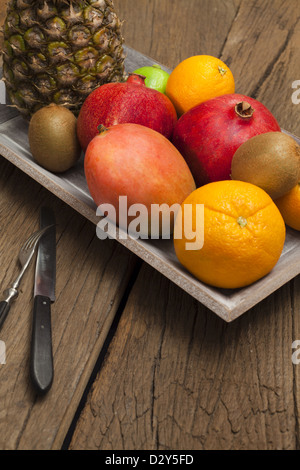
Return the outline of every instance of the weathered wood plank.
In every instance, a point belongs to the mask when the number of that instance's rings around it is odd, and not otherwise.
[[[290,289],[288,285],[232,324],[227,325],[148,267],[143,267],[140,277],[130,297],[104,365],[96,381],[73,438],[71,449],[151,449],[165,450],[220,449],[293,449],[296,445],[294,403],[292,399],[292,385],[291,338],[293,327]],[[151,285],[151,292],[146,286]]]
[[[144,266],[129,298],[104,364],[92,389],[73,436],[70,449],[264,449],[295,449],[299,447],[299,366],[293,364],[291,358],[293,341],[300,338],[299,316],[300,302],[299,277],[283,287],[233,323],[227,325],[147,266]],[[295,73],[298,11],[296,0],[290,0],[285,2],[253,0],[241,2],[234,22],[227,26],[228,36],[226,42],[215,49],[230,65],[236,77],[238,92],[253,94],[275,111],[283,93],[286,109],[283,119],[276,113],[282,125],[291,130],[293,123],[289,111],[295,112],[287,90],[281,91],[278,84]],[[203,2],[189,3],[188,18],[182,14],[182,2],[172,2],[173,20],[168,29],[172,60],[193,54],[198,35],[191,39],[189,32]],[[163,62],[159,39],[152,31],[156,31],[160,10],[154,11],[155,2],[147,2],[154,10],[139,9],[139,17],[148,14],[149,27],[144,35],[135,31],[134,41],[144,45],[143,52],[150,55],[151,51],[161,52],[154,59]],[[186,40],[176,44],[176,53],[172,49],[178,30],[173,25],[181,24],[181,33],[185,30]],[[218,12],[210,10],[210,14],[219,25]],[[284,56],[285,70],[281,68]],[[201,18],[209,24],[212,20]],[[136,15],[132,12],[131,23]],[[193,38],[194,46],[189,48]]]
[[[292,104],[292,95],[295,90],[292,86],[293,82],[300,79],[300,66],[298,58],[298,52],[300,37],[299,16],[299,3],[295,0],[267,0],[263,2],[259,0],[253,0],[247,2],[243,1],[222,52],[222,58],[231,68],[236,79],[236,86],[237,92],[249,95],[261,101],[273,112],[281,127],[297,135],[300,134],[299,116],[300,106]]]
[[[0,275],[1,293],[8,286],[18,271],[17,258],[20,245],[38,226],[40,206],[46,204],[53,208],[57,218],[57,298],[52,308],[53,347],[55,376],[52,388],[43,399],[37,398],[32,388],[29,376],[29,359],[33,297],[34,264],[30,267],[21,284],[21,291],[0,333],[0,339],[6,343],[6,365],[0,365],[0,449],[41,449],[60,448],[62,444],[110,328],[123,294],[137,261],[125,248],[111,240],[101,241],[96,237],[95,226],[86,220],[1,157],[0,162],[0,255],[2,269]]]
[[[231,25],[236,15],[240,0],[192,0],[179,2],[171,0],[139,0],[138,4],[130,0],[115,0],[114,2],[120,18],[124,20],[123,33],[126,44],[173,69],[181,61],[190,56],[200,54],[208,54],[219,56]]]

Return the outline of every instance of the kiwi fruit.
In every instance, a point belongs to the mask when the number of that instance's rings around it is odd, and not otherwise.
[[[231,179],[248,182],[258,186],[266,191],[271,197],[274,200],[282,196],[291,190],[300,180],[300,148],[295,139],[283,132],[269,132],[252,137],[241,145],[234,154],[231,165]]]
[[[40,109],[33,114],[30,121],[29,126],[28,136],[30,148],[33,158],[36,162],[44,168],[52,172],[57,173],[65,172],[76,164],[81,154],[81,148],[77,136],[76,130],[77,120],[73,113],[65,107],[54,104],[51,104]]]

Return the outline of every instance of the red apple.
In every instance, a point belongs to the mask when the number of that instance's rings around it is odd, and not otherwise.
[[[169,139],[171,137],[174,126],[177,120],[177,115],[174,106],[167,96],[156,90],[146,87],[145,82],[145,77],[135,74],[131,74],[126,83],[110,83],[102,85],[91,93],[84,102],[79,114],[77,124],[77,133],[79,141],[83,150],[86,150],[89,143],[98,133],[98,129],[99,125],[103,125],[108,128],[114,125],[124,123],[136,123],[150,128],[160,133]]]
[[[126,230],[133,219],[129,214],[120,213],[120,197],[127,196],[127,208],[137,204],[143,205],[147,212],[142,224],[141,233],[152,234],[151,219],[152,205],[164,205],[163,212],[175,204],[181,204],[189,194],[195,190],[196,186],[190,171],[184,159],[171,142],[159,133],[144,126],[133,124],[120,124],[104,130],[89,143],[85,156],[84,165],[86,179],[90,193],[97,206],[110,204],[116,210],[116,223]],[[173,225],[175,213],[170,213],[171,217],[167,231],[171,229]]]
[[[188,164],[194,177],[197,186],[220,180],[230,179],[231,163],[234,153],[242,143],[254,136],[263,133],[281,130],[277,121],[270,111],[260,102],[248,96],[237,94],[228,94],[204,102],[184,114],[178,121],[174,129],[172,141],[184,157]]]

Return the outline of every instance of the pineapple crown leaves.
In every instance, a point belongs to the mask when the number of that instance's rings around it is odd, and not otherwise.
[[[70,7],[70,9],[73,8],[73,5],[83,7],[87,5],[85,4],[88,4],[96,8],[103,9],[107,6],[113,6],[113,4],[112,0],[87,0],[89,1],[83,0],[52,0],[53,4],[56,6],[61,6],[66,5]]]

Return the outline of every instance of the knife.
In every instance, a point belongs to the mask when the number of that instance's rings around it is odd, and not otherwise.
[[[56,266],[56,236],[55,217],[53,212],[50,208],[42,207],[40,214],[40,228],[53,225],[42,238],[39,243],[36,264],[34,292],[34,300],[30,365],[31,373],[31,378],[38,393],[43,394],[47,392],[51,387],[54,373],[53,368],[51,313],[51,305],[55,300]]]

